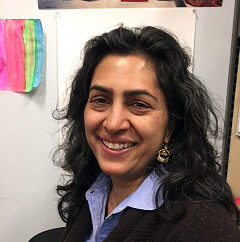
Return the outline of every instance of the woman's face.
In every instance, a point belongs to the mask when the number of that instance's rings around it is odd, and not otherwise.
[[[159,87],[154,69],[150,61],[139,55],[128,55],[124,56],[111,54],[105,57],[96,68],[92,80],[90,88],[88,101],[85,108],[84,114],[85,132],[87,140],[103,172],[111,176],[132,179],[138,179],[146,174],[146,169],[158,152],[164,142],[168,142],[171,133],[169,127],[168,112],[163,93]]]

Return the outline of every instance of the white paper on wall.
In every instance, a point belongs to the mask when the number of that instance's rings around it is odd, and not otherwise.
[[[240,137],[240,105],[239,107],[237,121],[237,128],[236,135]]]
[[[77,69],[81,64],[81,52],[87,40],[88,40],[92,37],[117,27],[121,24],[128,27],[134,27],[147,25],[160,26],[165,28],[172,32],[176,35],[184,47],[189,47],[189,50],[193,55],[196,12],[196,9],[162,8],[157,8],[153,9],[109,9],[73,10],[60,12],[58,15],[57,22],[58,74],[59,102],[60,107],[66,103],[67,98],[66,93],[66,89],[69,85]]]

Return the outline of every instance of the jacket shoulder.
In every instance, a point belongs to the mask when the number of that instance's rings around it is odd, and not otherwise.
[[[240,242],[240,231],[235,220],[233,218],[229,211],[222,205],[218,203],[210,202],[188,202],[184,205],[186,213],[180,224],[182,223],[182,230],[178,237],[178,241],[185,241],[183,242],[192,241],[198,241],[215,242],[223,241]]]

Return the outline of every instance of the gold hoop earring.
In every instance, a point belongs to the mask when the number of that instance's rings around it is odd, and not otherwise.
[[[162,148],[159,150],[157,160],[163,163],[167,163],[169,159],[170,155],[170,153],[168,149],[166,142],[163,147],[164,148]]]

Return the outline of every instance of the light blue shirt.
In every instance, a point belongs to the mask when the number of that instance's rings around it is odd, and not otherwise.
[[[122,214],[123,210],[127,207],[144,210],[152,210],[156,209],[155,202],[155,193],[160,184],[159,182],[159,178],[155,172],[156,171],[152,171],[145,179],[140,186],[114,209],[110,215],[105,218],[105,209],[109,193],[112,185],[111,180],[109,176],[103,173],[101,173],[92,186],[86,193],[86,198],[88,202],[90,212],[93,226],[92,232],[89,238],[87,238],[86,242],[101,242],[104,240],[117,224]],[[160,196],[158,206],[162,204],[163,200]]]

